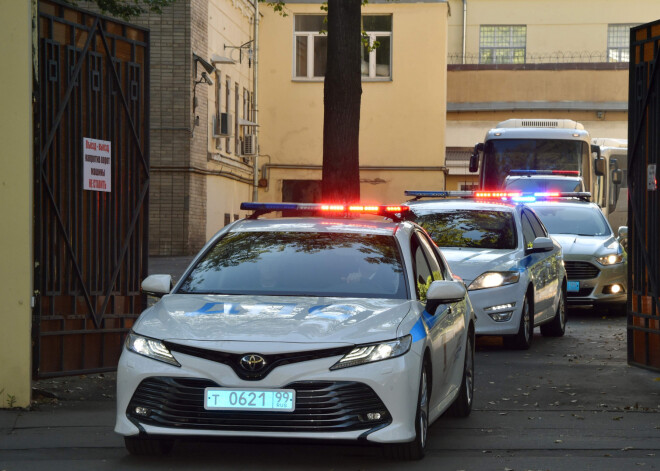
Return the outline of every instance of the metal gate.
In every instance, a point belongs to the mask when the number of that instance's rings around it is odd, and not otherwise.
[[[632,28],[630,46],[629,97],[629,127],[628,131],[629,153],[628,163],[629,205],[628,221],[629,233],[629,243],[628,350],[628,363],[660,371],[660,305],[659,301],[660,237],[659,222],[660,216],[659,195],[655,170],[659,162],[660,144],[660,65],[659,61],[660,41],[660,21]]]
[[[35,302],[33,313],[33,377],[42,377],[115,370],[124,335],[144,306],[145,300],[140,293],[140,281],[147,273],[149,161],[148,109],[148,32],[141,28],[77,9],[57,1],[40,0],[38,15],[38,71],[35,86],[35,182],[34,214]],[[92,148],[97,144],[100,156]]]

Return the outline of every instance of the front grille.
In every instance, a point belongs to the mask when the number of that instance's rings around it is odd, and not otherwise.
[[[565,261],[565,267],[568,279],[571,280],[590,279],[595,278],[599,275],[600,271],[597,267],[592,264],[588,262],[572,261]]]
[[[231,353],[183,345],[168,341],[162,341],[171,352],[179,352],[188,355],[197,357],[224,364],[232,368],[235,373],[243,380],[260,380],[264,378],[276,367],[294,363],[308,361],[336,356],[343,355],[351,351],[353,347],[342,347],[319,350],[273,354],[259,354],[264,360],[264,368],[254,371],[250,371],[241,367],[241,359],[247,352],[240,354]]]
[[[203,430],[285,432],[337,432],[369,429],[391,423],[390,415],[381,400],[369,386],[356,382],[333,382],[325,381],[295,382],[283,387],[296,390],[296,403],[294,412],[234,411],[208,410],[204,409],[204,392],[206,387],[219,387],[212,380],[199,378],[150,377],[142,381],[130,401],[127,411],[128,416],[142,423],[156,426]],[[135,414],[135,407],[146,407],[151,413],[146,417]],[[368,412],[381,412],[381,419],[365,421]]]

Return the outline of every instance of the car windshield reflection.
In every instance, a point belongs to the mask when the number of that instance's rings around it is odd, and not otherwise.
[[[181,284],[177,293],[214,294],[235,294],[297,296],[359,297],[403,299],[407,298],[400,254],[394,237],[381,235],[305,232],[250,232],[230,233],[221,238],[205,255]]]

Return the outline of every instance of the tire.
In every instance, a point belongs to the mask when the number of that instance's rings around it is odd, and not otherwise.
[[[529,296],[526,296],[524,300],[523,305],[518,332],[514,335],[504,337],[504,343],[506,347],[521,350],[528,350],[531,346],[533,339],[533,335],[534,323],[533,314],[530,310],[529,305]]]
[[[423,459],[425,453],[428,431],[429,400],[430,394],[428,383],[430,365],[426,359],[423,363],[421,372],[420,383],[415,420],[415,427],[416,435],[414,440],[410,442],[389,445],[384,449],[386,457],[399,460],[406,460],[410,461]]]
[[[560,337],[564,335],[566,322],[566,293],[564,288],[562,286],[559,303],[556,314],[551,321],[545,324],[541,325],[540,329],[543,336],[554,337]]]
[[[172,439],[150,438],[144,438],[137,436],[124,437],[125,447],[131,455],[140,456],[158,456],[167,454],[172,450],[174,442]]]
[[[473,403],[474,389],[474,337],[471,329],[467,337],[465,359],[462,378],[461,385],[458,395],[445,414],[450,417],[466,417],[470,415]]]

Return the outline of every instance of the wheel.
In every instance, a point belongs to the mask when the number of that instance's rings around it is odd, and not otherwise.
[[[385,449],[385,455],[389,458],[403,460],[419,460],[424,458],[428,431],[429,401],[428,372],[429,368],[428,361],[425,359],[422,367],[416,413],[415,424],[416,437],[412,442],[388,445]]]
[[[533,321],[533,315],[530,311],[529,306],[529,295],[524,298],[519,327],[517,334],[509,336],[505,336],[504,339],[505,346],[521,350],[526,350],[530,348],[532,343],[534,326]]]
[[[155,456],[168,454],[172,449],[174,443],[172,439],[152,438],[144,438],[136,436],[124,437],[125,446],[130,454],[138,456]]]
[[[552,320],[548,323],[541,325],[540,329],[543,336],[560,337],[564,335],[566,322],[566,312],[565,289],[562,288],[556,313]]]
[[[452,417],[466,417],[470,415],[473,401],[474,387],[474,338],[471,330],[467,337],[465,359],[461,386],[457,397],[447,411],[445,415]]]

